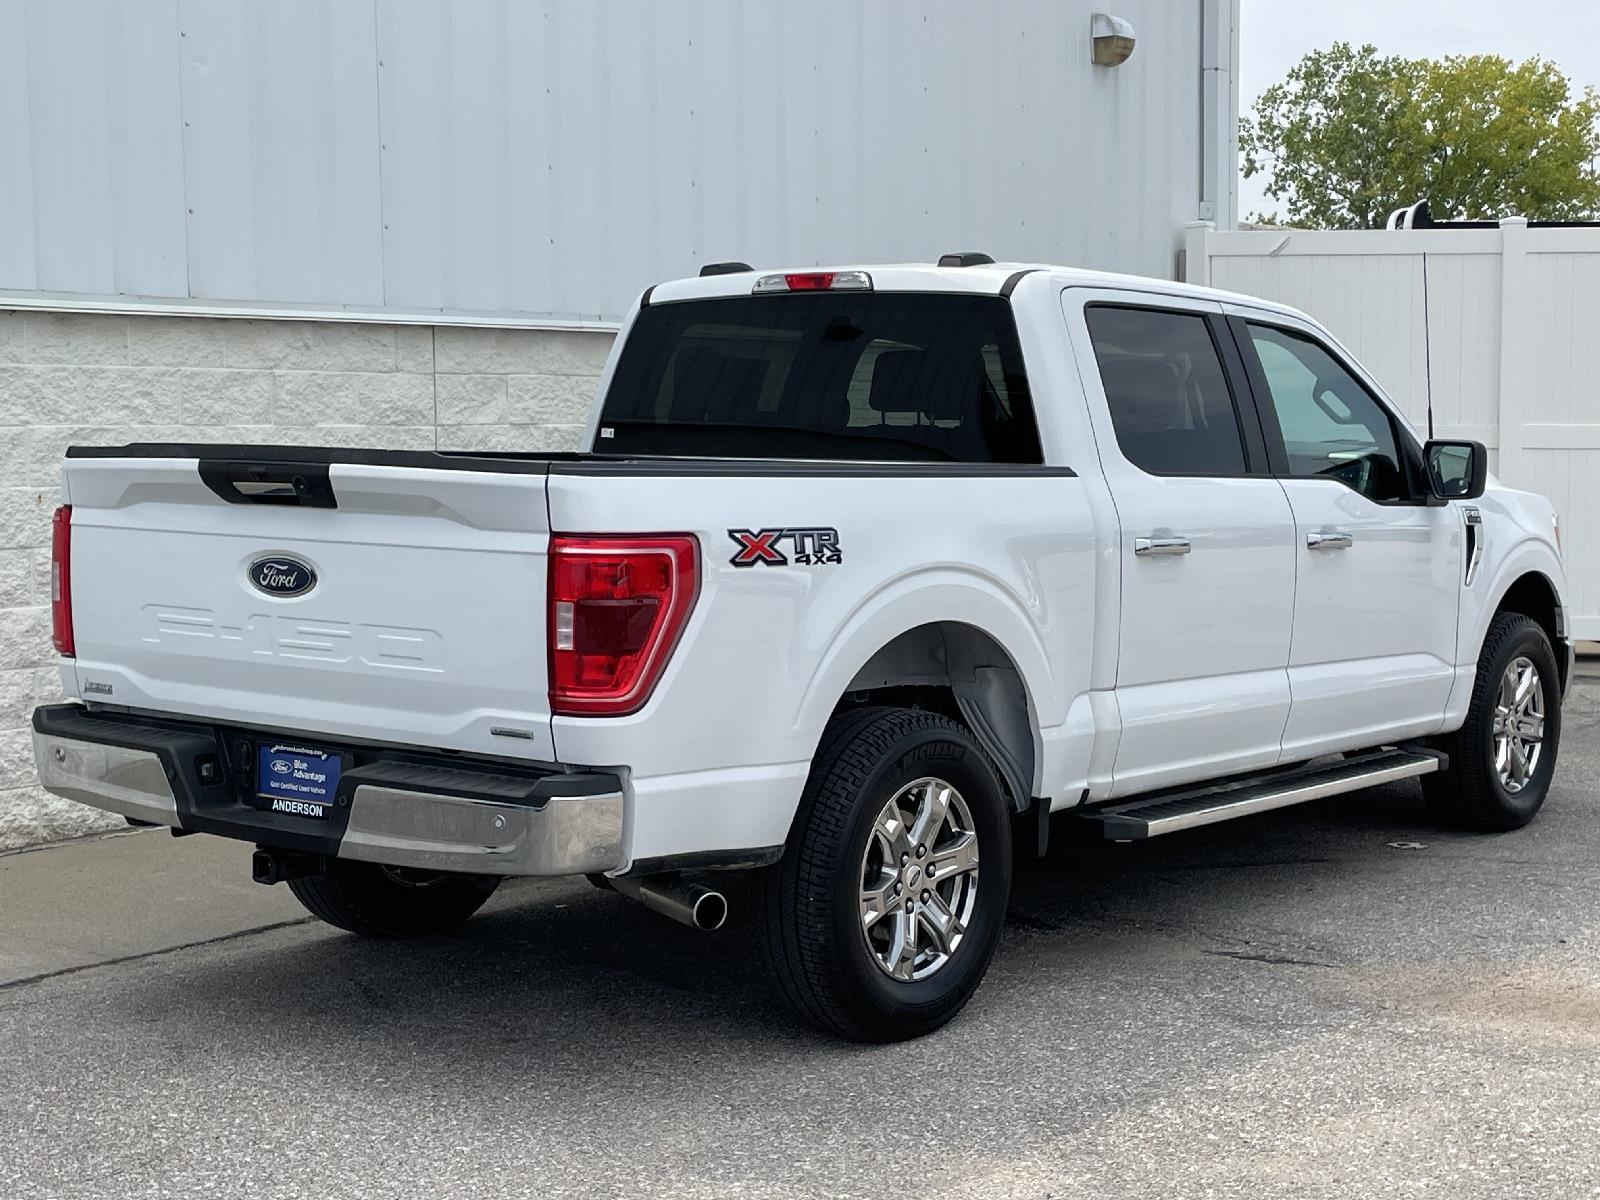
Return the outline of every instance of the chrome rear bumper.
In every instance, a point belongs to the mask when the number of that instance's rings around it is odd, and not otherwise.
[[[360,785],[354,791],[349,822],[337,856],[390,865],[508,876],[548,876],[607,872],[621,867],[624,803],[621,791],[548,799],[542,808],[535,809],[473,798],[415,792],[386,786]]]
[[[65,798],[146,823],[179,827],[176,799],[159,757],[151,751],[78,741],[35,731],[33,737],[34,756],[40,783],[48,791]]]
[[[205,774],[205,760],[223,761],[225,734],[205,725],[145,724],[93,715],[78,706],[58,704],[35,713],[34,754],[41,784],[54,794],[136,820],[334,857],[424,869],[504,876],[581,874],[614,871],[623,866],[624,796],[616,776],[602,773],[510,774],[498,764],[452,762],[447,767],[384,760],[346,770],[333,818],[288,820],[250,805],[224,769]]]

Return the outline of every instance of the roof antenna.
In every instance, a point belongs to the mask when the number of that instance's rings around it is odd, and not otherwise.
[[[1428,440],[1434,440],[1434,421],[1431,385],[1431,329],[1429,316],[1428,256],[1425,250],[1422,255],[1422,270],[1424,290],[1424,329],[1425,375]]]
[[[1428,439],[1432,440],[1434,436],[1434,425],[1431,380],[1431,334],[1428,279],[1428,255],[1424,249],[1422,256],[1424,316],[1426,407]],[[1428,202],[1424,197],[1409,207],[1398,209],[1391,213],[1386,223],[1386,229],[1393,231],[1426,229],[1434,225]]]

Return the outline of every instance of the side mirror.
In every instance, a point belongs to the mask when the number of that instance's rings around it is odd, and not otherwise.
[[[1424,447],[1424,456],[1432,494],[1442,500],[1467,500],[1479,498],[1485,490],[1487,474],[1487,451],[1482,443],[1471,441],[1429,440]]]

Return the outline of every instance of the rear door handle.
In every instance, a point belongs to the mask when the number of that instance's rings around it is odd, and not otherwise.
[[[1191,548],[1190,538],[1179,536],[1165,536],[1161,537],[1139,537],[1134,540],[1134,553],[1138,556],[1173,556],[1190,554]]]
[[[1353,538],[1350,532],[1326,529],[1308,533],[1306,538],[1307,547],[1312,550],[1349,549],[1353,544]]]

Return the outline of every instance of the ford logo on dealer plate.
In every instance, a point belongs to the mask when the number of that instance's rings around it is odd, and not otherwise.
[[[257,559],[250,564],[248,575],[251,584],[261,592],[274,596],[289,597],[303,594],[316,585],[317,575],[310,565],[294,557],[281,555]]]

